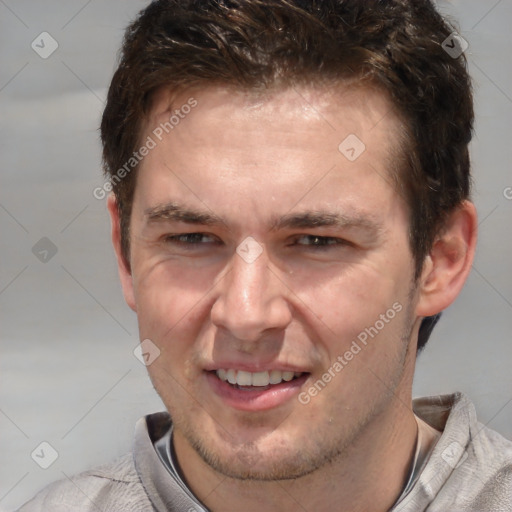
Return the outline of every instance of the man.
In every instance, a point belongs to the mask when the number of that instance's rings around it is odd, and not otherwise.
[[[476,243],[476,212],[469,198],[469,145],[473,120],[471,88],[463,55],[453,52],[458,40],[429,1],[163,0],[151,3],[127,30],[121,61],[111,85],[101,127],[105,169],[115,191],[108,201],[112,233],[125,299],[138,316],[142,351],[153,383],[168,411],[148,416],[137,424],[133,453],[112,464],[49,487],[20,510],[210,511],[317,511],[487,511],[512,510],[512,443],[477,422],[471,402],[460,394],[411,400],[415,360],[440,314],[458,295],[470,270]]]

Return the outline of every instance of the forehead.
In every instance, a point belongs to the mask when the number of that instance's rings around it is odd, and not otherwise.
[[[354,204],[346,206],[360,209],[362,197],[356,198],[357,188],[364,185],[366,194],[393,187],[393,156],[397,149],[397,136],[401,123],[386,95],[373,87],[291,87],[262,92],[246,91],[219,86],[176,93],[163,88],[155,94],[142,139],[153,138],[156,146],[141,163],[136,191],[146,200],[146,208],[187,196],[197,204],[222,196],[249,203],[254,212],[274,207],[279,203],[292,208],[294,202],[323,202],[322,207],[338,201],[342,195]]]
[[[344,83],[339,82],[315,85],[277,86],[271,89],[241,89],[227,85],[190,88],[183,91],[171,89],[165,86],[158,89],[152,96],[150,112],[145,123],[143,133],[169,120],[172,114],[182,110],[192,98],[196,99],[200,108],[192,111],[188,117],[196,117],[200,115],[205,120],[218,114],[222,115],[228,112],[236,117],[228,119],[223,118],[222,128],[226,129],[228,122],[236,119],[253,120],[263,123],[262,128],[279,120],[282,122],[298,120],[311,122],[322,121],[337,137],[343,129],[350,128],[364,137],[365,133],[372,130],[385,119],[384,130],[389,134],[389,127],[395,128],[401,121],[397,112],[385,91],[369,82],[363,84],[352,81]],[[300,124],[294,128],[300,132]]]

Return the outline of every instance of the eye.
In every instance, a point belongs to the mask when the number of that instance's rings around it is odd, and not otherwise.
[[[166,243],[171,243],[182,245],[196,245],[208,243],[215,243],[218,241],[213,236],[202,233],[184,233],[182,234],[172,235],[168,235],[164,238]]]
[[[325,249],[343,246],[352,245],[347,241],[339,238],[333,237],[313,235],[301,235],[295,238],[295,244],[300,246],[318,248]]]

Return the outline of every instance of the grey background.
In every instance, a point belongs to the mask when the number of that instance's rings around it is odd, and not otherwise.
[[[1,256],[0,291],[1,336],[0,367],[0,509],[12,510],[48,483],[109,460],[129,450],[135,421],[142,415],[162,408],[143,367],[132,353],[138,341],[136,318],[123,302],[110,243],[105,201],[94,199],[92,190],[103,183],[100,171],[99,120],[124,26],[147,2],[139,0],[70,0],[66,1],[0,0],[0,159],[2,183],[0,190]],[[414,390],[415,396],[460,390],[469,394],[476,404],[480,420],[511,439],[512,435],[512,342],[511,203],[504,191],[512,185],[509,163],[512,159],[512,69],[510,65],[512,0],[441,2],[440,9],[458,19],[462,36],[469,42],[468,55],[475,86],[477,119],[475,139],[472,148],[475,183],[474,199],[480,215],[480,242],[474,268],[465,289],[437,327],[426,351],[419,358]],[[49,442],[60,455],[50,469],[42,470],[29,455],[43,441]],[[31,49],[31,42],[45,30],[60,44],[56,52],[44,60]],[[44,236],[57,247],[57,253],[45,263],[36,258],[31,249]]]

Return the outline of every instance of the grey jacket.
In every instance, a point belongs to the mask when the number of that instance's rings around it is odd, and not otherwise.
[[[477,422],[474,406],[463,394],[457,394],[416,399],[414,403],[414,412],[433,427],[443,432],[419,478],[406,496],[401,497],[393,508],[392,512],[512,512],[512,443],[492,430]],[[71,512],[75,511],[92,512],[152,512],[157,511],[202,512],[206,510],[182,484],[172,477],[160,460],[153,444],[168,431],[171,421],[168,414],[163,412],[150,415],[139,420],[136,426],[133,454],[128,454],[115,463],[82,473],[71,480],[63,480],[50,485],[29,502],[20,508],[19,512]]]

